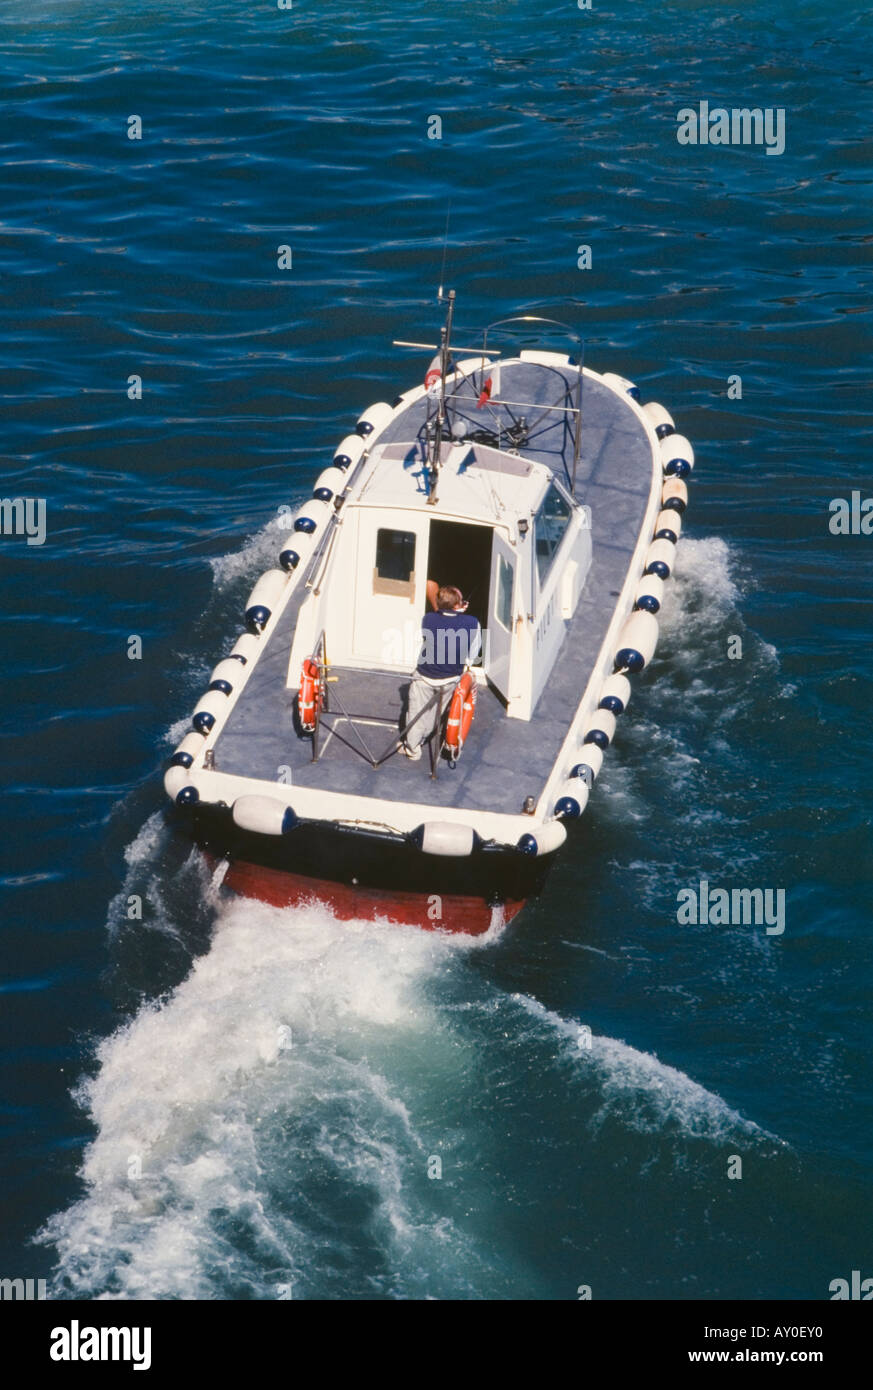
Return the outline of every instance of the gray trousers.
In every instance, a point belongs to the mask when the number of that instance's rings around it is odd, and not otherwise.
[[[456,686],[460,677],[454,676],[440,680],[431,680],[415,672],[409,686],[406,720],[407,726],[415,719],[413,727],[408,730],[404,740],[409,748],[418,748],[433,732],[439,711],[436,703],[425,713],[416,719],[438,692],[442,692],[442,702],[440,708],[445,711],[451,690]]]

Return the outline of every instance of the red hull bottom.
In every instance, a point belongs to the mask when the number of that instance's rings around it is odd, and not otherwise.
[[[472,935],[482,935],[493,926],[509,922],[524,905],[523,900],[510,900],[493,907],[480,897],[458,895],[436,895],[349,885],[258,865],[241,860],[231,860],[223,883],[238,895],[256,899],[278,907],[298,906],[315,901],[324,904],[339,920],[368,919]]]

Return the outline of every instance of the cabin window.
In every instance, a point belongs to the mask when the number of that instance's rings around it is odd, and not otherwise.
[[[543,586],[571,518],[572,510],[569,503],[553,483],[550,487],[534,519],[535,553],[540,587]]]
[[[512,616],[513,567],[502,555],[498,555],[498,561],[495,603],[495,617],[502,627],[507,630],[511,630]]]
[[[415,561],[416,533],[386,528],[378,528],[376,542],[376,561],[373,573],[373,592],[414,599],[415,585]]]

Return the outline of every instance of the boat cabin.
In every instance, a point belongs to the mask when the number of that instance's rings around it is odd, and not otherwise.
[[[588,574],[592,553],[590,509],[580,504],[547,466],[509,450],[455,438],[441,446],[438,487],[429,482],[427,458],[421,441],[393,442],[374,447],[366,474],[344,499],[332,543],[300,609],[288,667],[288,688],[297,689],[303,661],[322,643],[329,662],[343,668],[410,674],[417,664],[421,645],[421,621],[428,607],[427,581],[458,586],[483,629],[483,647],[476,676],[496,692],[510,717],[529,720],[548,679]]]

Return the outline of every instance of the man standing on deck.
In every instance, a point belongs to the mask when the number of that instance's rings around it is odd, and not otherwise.
[[[432,734],[437,714],[437,705],[424,712],[431,701],[438,696],[442,709],[442,692],[450,689],[457,683],[465,668],[476,660],[481,649],[482,633],[478,620],[467,612],[468,604],[458,588],[448,585],[439,587],[437,595],[437,611],[426,613],[422,621],[422,653],[409,687],[406,721],[407,731],[400,745],[401,751],[414,762],[421,758],[421,744]]]

